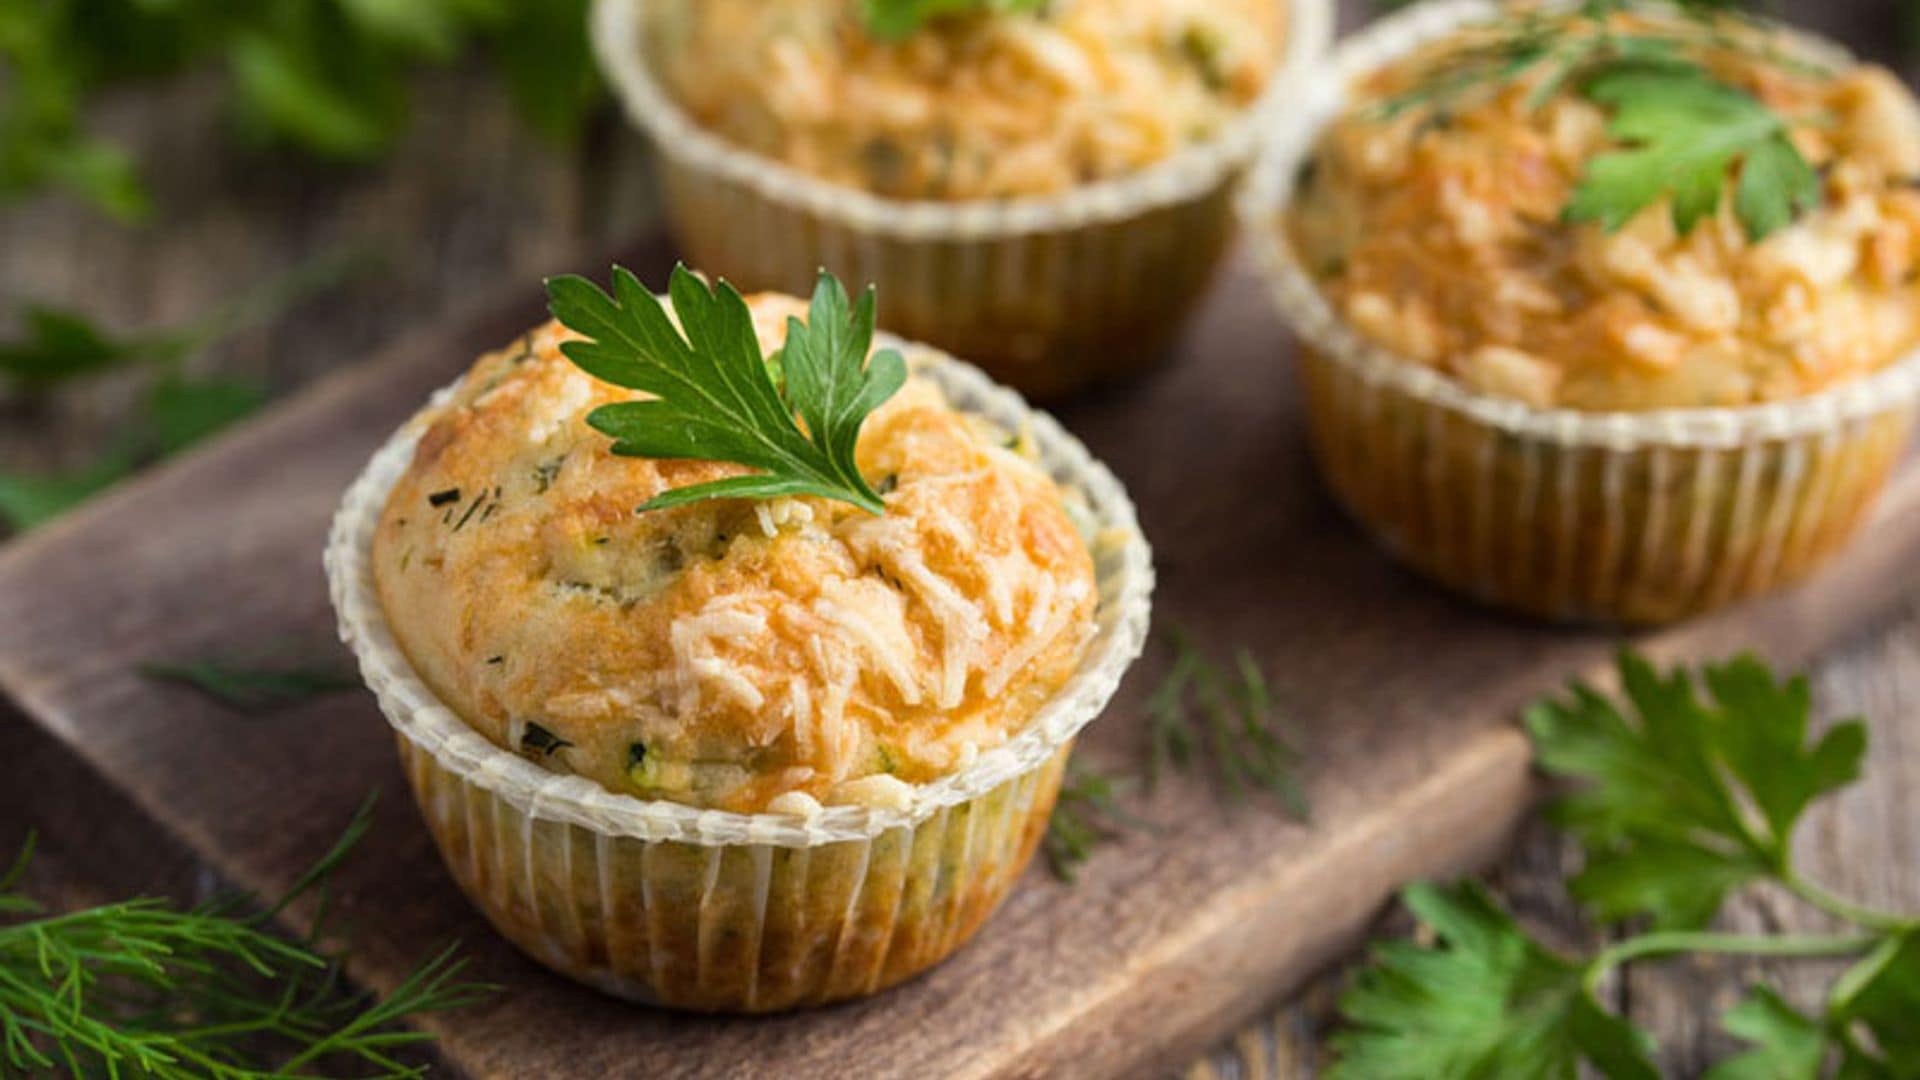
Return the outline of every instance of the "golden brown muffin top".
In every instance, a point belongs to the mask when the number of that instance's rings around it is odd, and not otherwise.
[[[651,5],[651,62],[666,90],[697,123],[739,145],[825,179],[887,197],[950,200],[1042,195],[1138,170],[1217,133],[1259,97],[1280,58],[1282,11],[1276,0],[1057,0],[1042,9],[948,17],[931,21],[900,42],[878,41],[861,19],[859,0],[662,0]]]
[[[446,402],[427,411],[413,463],[391,492],[373,543],[376,590],[402,649],[435,693],[485,737],[550,769],[580,774],[618,792],[728,810],[806,812],[816,804],[898,805],[913,784],[939,778],[1017,733],[1074,672],[1092,632],[1096,596],[1090,552],[1063,505],[1063,491],[1022,453],[1023,442],[951,407],[933,381],[917,376],[867,420],[856,451],[861,472],[886,496],[883,517],[823,498],[709,501],[637,514],[636,508],[662,491],[745,472],[730,464],[617,457],[583,418],[594,407],[641,396],[584,375],[558,351],[572,333],[552,323],[478,362]],[[778,347],[789,315],[805,319],[805,305],[787,296],[749,298],[763,347]]]
[[[1819,173],[1820,204],[1756,242],[1734,212],[1733,173],[1716,212],[1682,235],[1665,200],[1649,205],[1616,230],[1563,216],[1596,158],[1624,147],[1608,130],[1609,112],[1580,92],[1577,79],[1542,87],[1547,67],[1445,103],[1383,108],[1494,33],[1486,27],[1469,28],[1362,78],[1349,109],[1322,134],[1286,221],[1302,260],[1337,310],[1358,332],[1405,358],[1438,369],[1483,392],[1541,407],[1612,410],[1739,405],[1798,397],[1881,368],[1920,342],[1920,295],[1915,283],[1920,237],[1920,117],[1906,88],[1881,67],[1806,61],[1775,31],[1745,23],[1704,24],[1644,13],[1611,15],[1610,31],[1670,33],[1689,42],[1678,54],[1784,117],[1791,142]]]

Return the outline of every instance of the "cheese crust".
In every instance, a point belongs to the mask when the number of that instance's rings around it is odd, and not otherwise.
[[[1496,89],[1485,87],[1442,109],[1423,104],[1384,114],[1379,106],[1429,77],[1463,48],[1487,44],[1489,30],[1471,27],[1361,79],[1348,111],[1323,132],[1283,226],[1335,309],[1359,332],[1408,360],[1437,369],[1480,391],[1535,406],[1607,411],[1743,405],[1796,398],[1879,369],[1920,343],[1920,113],[1900,81],[1879,66],[1806,63],[1803,47],[1765,28],[1737,21],[1706,27],[1665,15],[1611,16],[1615,29],[1664,31],[1691,38],[1684,54],[1789,119],[1791,140],[1823,177],[1823,203],[1757,243],[1747,238],[1726,192],[1717,214],[1679,236],[1665,200],[1650,206],[1617,231],[1564,221],[1563,210],[1595,157],[1618,149],[1602,109],[1569,85],[1542,88],[1537,72]]]
[[[806,812],[823,804],[890,805],[1018,732],[1073,673],[1093,632],[1096,594],[1091,556],[1067,509],[1068,495],[1021,452],[1021,439],[953,409],[931,381],[917,377],[867,420],[856,453],[862,471],[886,496],[884,517],[821,498],[710,501],[640,514],[635,509],[662,491],[744,472],[731,464],[622,458],[584,420],[593,407],[640,396],[580,373],[558,350],[571,333],[552,323],[478,362],[446,402],[425,413],[414,462],[390,494],[372,547],[376,588],[397,640],[426,683],[480,734],[553,770],[574,772],[618,792],[740,812]],[[763,348],[779,346],[788,315],[805,318],[804,304],[786,296],[749,298]]]
[[[1274,0],[1056,0],[1039,13],[998,13],[938,18],[897,44],[875,40],[860,20],[858,0],[659,0],[651,5],[649,62],[665,89],[698,124],[744,147],[821,178],[893,198],[951,200],[1041,195],[1136,171],[1214,135],[1258,98],[1280,59],[1283,36],[1281,8]]]

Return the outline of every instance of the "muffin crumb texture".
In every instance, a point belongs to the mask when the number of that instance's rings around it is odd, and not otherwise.
[[[861,22],[858,0],[663,0],[650,4],[649,61],[664,87],[696,123],[745,148],[827,180],[892,198],[951,200],[1042,195],[1141,169],[1216,134],[1259,97],[1280,57],[1283,15],[1274,0],[1058,0],[1037,11],[942,17],[898,43],[876,40]]]
[[[640,396],[580,373],[558,350],[570,332],[549,323],[510,348],[482,358],[446,402],[423,415],[415,459],[388,499],[373,545],[375,585],[399,643],[434,693],[485,737],[554,771],[577,773],[617,792],[739,812],[815,813],[822,805],[904,806],[913,787],[957,770],[1022,729],[1073,673],[1092,634],[1096,595],[1091,557],[1064,504],[1066,494],[1022,452],[1024,441],[953,409],[933,382],[917,376],[866,422],[857,451],[860,468],[886,497],[884,517],[821,498],[710,501],[640,514],[636,509],[659,492],[744,472],[731,464],[622,458],[584,420],[593,407]],[[785,296],[750,299],[762,345],[778,346],[788,316],[805,318],[804,304]]]
[[[1485,44],[1486,28],[1465,30],[1362,79],[1350,109],[1326,130],[1304,170],[1286,223],[1302,261],[1342,317],[1365,338],[1488,394],[1536,406],[1602,411],[1745,405],[1804,396],[1887,365],[1920,342],[1920,188],[1920,110],[1893,74],[1869,64],[1827,70],[1773,31],[1739,22],[1712,27],[1643,14],[1611,16],[1615,29],[1668,31],[1689,41],[1685,55],[1786,118],[1792,142],[1821,175],[1822,203],[1758,242],[1748,239],[1725,192],[1717,213],[1681,235],[1664,200],[1644,209],[1617,231],[1564,221],[1562,211],[1595,157],[1620,148],[1607,131],[1608,114],[1570,84],[1542,91],[1537,74],[1473,92],[1443,106],[1379,107],[1439,72],[1462,49]]]

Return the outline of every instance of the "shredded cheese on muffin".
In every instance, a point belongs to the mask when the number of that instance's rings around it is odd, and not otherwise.
[[[857,0],[660,0],[652,5],[650,62],[667,91],[697,123],[742,146],[819,177],[888,197],[957,200],[1046,194],[1144,168],[1217,133],[1259,96],[1279,58],[1282,20],[1276,0],[1059,0],[1037,13],[993,13],[937,19],[897,44],[876,40],[862,23]]]
[[[861,469],[886,495],[883,517],[827,499],[717,500],[637,514],[636,508],[661,491],[743,472],[731,464],[622,458],[584,420],[593,407],[637,396],[584,375],[558,351],[569,332],[552,323],[477,364],[447,403],[427,415],[414,461],[387,503],[373,547],[376,585],[400,645],[435,692],[486,737],[551,769],[574,772],[621,792],[743,812],[796,811],[839,803],[897,805],[911,786],[947,774],[1020,731],[1072,674],[1092,633],[1096,596],[1090,552],[1063,507],[1064,492],[1002,433],[953,409],[932,382],[918,376],[868,419],[856,452]],[[773,349],[805,307],[789,297],[750,299],[761,343]]]
[[[1435,368],[1482,392],[1536,406],[1605,411],[1740,405],[1793,398],[1875,371],[1920,343],[1920,112],[1894,75],[1868,64],[1830,72],[1796,58],[1793,45],[1760,28],[1730,23],[1710,34],[1696,32],[1687,57],[1788,119],[1791,142],[1824,175],[1822,204],[1754,243],[1736,218],[1730,191],[1715,214],[1681,236],[1665,201],[1648,206],[1617,231],[1563,220],[1571,195],[1597,156],[1617,149],[1602,108],[1565,84],[1541,97],[1540,77],[1522,77],[1443,109],[1422,105],[1384,116],[1378,106],[1420,82],[1462,46],[1484,40],[1487,30],[1469,29],[1363,79],[1353,107],[1327,130],[1305,170],[1286,222],[1303,261],[1340,314],[1360,333],[1410,361]],[[1675,28],[1673,16],[1620,15],[1616,29]]]

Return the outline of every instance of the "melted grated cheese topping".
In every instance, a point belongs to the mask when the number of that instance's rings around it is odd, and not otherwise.
[[[1488,31],[1471,27],[1364,77],[1352,108],[1323,134],[1283,223],[1326,297],[1355,330],[1410,361],[1436,369],[1481,392],[1536,406],[1608,411],[1745,405],[1800,397],[1877,370],[1920,343],[1920,106],[1892,73],[1870,64],[1829,71],[1776,58],[1794,56],[1794,44],[1746,21],[1700,24],[1671,15],[1612,15],[1613,30],[1656,30],[1688,37],[1687,56],[1787,118],[1792,141],[1822,176],[1823,203],[1757,243],[1740,226],[1729,190],[1714,215],[1680,235],[1664,199],[1616,230],[1564,220],[1564,208],[1596,157],[1619,150],[1604,110],[1578,92],[1578,79],[1543,86],[1546,69],[1447,107],[1418,106],[1385,118],[1376,106],[1419,84],[1464,47],[1486,47]]]
[[[482,358],[446,405],[428,414],[413,466],[392,492],[374,543],[375,580],[398,640],[429,685],[483,735],[554,770],[576,772],[617,791],[745,812],[854,802],[886,806],[1016,734],[1073,672],[1092,633],[1095,596],[1091,557],[1063,504],[1064,493],[1001,433],[951,408],[933,384],[917,377],[868,421],[857,451],[863,473],[890,488],[884,517],[818,498],[709,502],[641,515],[634,510],[659,491],[741,472],[735,465],[618,458],[583,419],[593,407],[634,396],[581,374],[557,351],[568,332],[550,323],[510,349]],[[778,346],[799,301],[766,295],[750,299],[763,344]],[[521,745],[531,724],[553,736],[543,747]]]
[[[822,178],[889,197],[952,200],[1046,194],[1144,168],[1217,133],[1260,95],[1281,55],[1283,5],[1271,0],[1057,0],[1041,11],[936,18],[903,42],[880,43],[863,28],[856,0],[661,0],[650,4],[652,63],[666,89],[697,123],[741,145]]]

